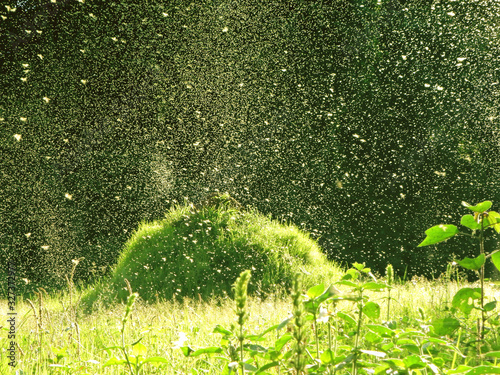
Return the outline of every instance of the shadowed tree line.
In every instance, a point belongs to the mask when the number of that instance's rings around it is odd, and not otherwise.
[[[472,202],[490,199],[497,203],[498,182],[498,55],[497,27],[491,19],[500,6],[492,1],[475,2],[321,1],[205,1],[197,2],[153,0],[137,6],[133,1],[37,2],[1,9],[0,60],[2,65],[0,113],[2,224],[0,259],[14,258],[21,276],[31,280],[31,286],[61,283],[73,259],[85,256],[76,276],[85,279],[105,273],[139,221],[161,217],[171,205],[186,198],[195,202],[214,190],[228,191],[236,200],[311,231],[331,258],[345,264],[362,260],[379,272],[390,262],[399,273],[437,275],[446,268],[445,261],[470,250],[451,241],[439,248],[416,249],[425,229],[437,222],[456,221],[460,200]]]

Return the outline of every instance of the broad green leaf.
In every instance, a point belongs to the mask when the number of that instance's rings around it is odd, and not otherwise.
[[[417,355],[410,355],[403,359],[404,364],[407,369],[421,369],[426,367],[426,363],[422,361],[422,359]]]
[[[493,352],[489,352],[482,355],[483,357],[487,357],[500,358],[500,351],[495,351]]]
[[[275,341],[275,350],[279,352],[292,338],[292,336],[290,333],[286,333]]]
[[[500,233],[500,224],[499,222],[500,218],[500,214],[497,212],[493,211],[489,211],[485,221],[486,225],[490,226],[491,227],[498,233]]]
[[[500,251],[496,251],[492,253],[491,254],[491,259],[496,268],[500,271]]]
[[[480,366],[478,366],[473,368],[465,373],[465,375],[472,375],[491,374],[500,374],[500,367],[484,365]]]
[[[191,357],[198,356],[204,354],[218,354],[223,353],[223,349],[219,347],[208,347],[206,348],[202,348],[197,350],[190,354]]]
[[[392,358],[388,359],[383,359],[382,361],[389,364],[391,367],[392,368],[405,368],[405,364],[402,360],[395,358]]]
[[[451,375],[452,374],[462,374],[471,369],[471,367],[469,366],[463,365],[459,365],[456,369],[452,370],[448,370],[447,373],[447,374]]]
[[[462,288],[457,292],[453,298],[452,302],[452,306],[459,309],[468,316],[474,307],[474,300],[477,300],[481,298],[481,288]],[[472,300],[471,304],[468,300]]]
[[[345,321],[349,324],[353,326],[356,326],[356,321],[350,316],[342,312],[338,312],[337,315],[337,316]]]
[[[492,301],[484,305],[484,311],[489,312],[495,309],[497,304],[497,301]]]
[[[279,324],[275,324],[277,325],[274,325],[268,328],[263,332],[258,336],[263,336],[270,332],[274,330],[277,330],[279,326]]]
[[[147,352],[147,347],[141,343],[140,342],[138,343],[132,347],[132,353],[136,356],[145,356]]]
[[[158,357],[152,357],[148,358],[141,363],[170,363],[166,358],[157,356]]]
[[[362,264],[356,262],[352,264],[354,268],[360,271],[361,271],[366,267],[364,266],[366,265]]]
[[[257,370],[256,373],[257,374],[259,374],[273,367],[279,366],[280,363],[275,361],[264,365]]]
[[[474,270],[479,270],[485,262],[485,255],[481,253],[478,257],[474,258],[469,258],[467,257],[457,262],[458,264],[467,269]]]
[[[357,288],[357,284],[351,281],[347,280],[342,280],[336,283],[339,285],[342,285],[354,288]]]
[[[359,351],[365,354],[375,356],[381,358],[385,357],[386,355],[386,353],[377,351],[367,350],[361,350]]]
[[[482,227],[481,226],[475,219],[473,215],[468,214],[461,217],[461,225],[462,225],[472,230],[478,230]]]
[[[425,231],[426,237],[423,242],[417,246],[420,247],[426,246],[438,243],[448,239],[452,237],[458,233],[458,229],[455,225],[441,224],[432,227]]]
[[[220,325],[216,325],[216,326],[213,331],[213,333],[217,333],[225,335],[232,336],[233,334],[231,331],[225,328]]]
[[[393,337],[395,334],[396,333],[392,330],[384,326],[380,325],[371,325],[367,324],[366,327],[372,331],[377,333],[381,335],[382,337],[389,338]]]
[[[327,349],[322,353],[320,357],[322,364],[329,364],[334,363],[335,359],[335,357],[333,351],[329,349]]]
[[[243,366],[246,371],[253,372],[255,372],[259,369],[258,368],[248,363],[244,363],[244,365]]]
[[[189,355],[195,351],[191,348],[192,347],[187,346],[180,348],[183,353],[186,357],[191,356]]]
[[[103,367],[111,366],[116,365],[128,364],[126,363],[128,362],[124,359],[119,359],[115,357],[112,357],[106,361],[103,365]]]
[[[364,335],[365,342],[366,341],[372,344],[379,343],[383,341],[383,338],[377,333],[370,331],[366,332]]]
[[[364,283],[362,286],[363,289],[374,290],[383,290],[387,288],[387,285],[384,283],[370,282],[366,282],[368,283]]]
[[[490,201],[485,201],[473,206],[471,205],[466,202],[462,202],[462,205],[475,212],[481,213],[486,211],[492,206],[492,202]]]
[[[363,313],[367,315],[370,319],[374,320],[379,318],[380,316],[380,306],[376,303],[371,301],[367,303],[366,303],[364,307],[363,308]]]
[[[287,326],[293,319],[293,317],[289,317],[291,318],[288,318],[283,321],[278,325],[276,329],[278,330],[276,331],[280,331],[283,328]]]
[[[431,323],[434,328],[435,333],[440,336],[444,336],[451,335],[455,330],[459,328],[460,324],[460,323],[457,319],[449,317],[445,317],[447,318],[436,319]]]
[[[313,299],[319,296],[323,293],[325,289],[324,284],[321,284],[314,286],[309,289],[306,294],[311,299]]]

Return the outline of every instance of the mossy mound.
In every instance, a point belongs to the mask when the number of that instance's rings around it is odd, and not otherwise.
[[[296,272],[305,273],[305,286],[333,279],[341,273],[340,269],[326,259],[316,242],[295,226],[281,224],[255,211],[240,209],[228,196],[212,198],[198,206],[188,205],[172,209],[163,220],[141,224],[126,244],[110,279],[98,285],[87,299],[94,300],[99,295],[108,300],[125,300],[128,293],[124,279],[129,281],[133,290],[147,301],[188,297],[205,299],[214,296],[231,294],[232,285],[242,271],[248,269],[252,270],[252,279],[248,293],[272,294],[289,288]]]

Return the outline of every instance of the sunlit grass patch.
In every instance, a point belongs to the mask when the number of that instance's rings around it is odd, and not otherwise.
[[[124,278],[129,281],[134,291],[147,301],[168,300],[187,297],[200,299],[231,294],[232,283],[244,269],[251,270],[256,282],[249,287],[250,294],[265,295],[280,293],[289,289],[295,272],[305,273],[305,285],[310,286],[316,283],[329,282],[342,273],[336,265],[328,261],[316,242],[308,234],[289,224],[281,224],[253,210],[244,210],[231,205],[229,199],[196,208],[191,205],[178,206],[169,211],[163,220],[141,223],[126,244],[110,279],[102,282],[85,299],[92,302],[98,294],[103,295],[108,302],[116,297],[123,302],[128,294],[125,287]]]

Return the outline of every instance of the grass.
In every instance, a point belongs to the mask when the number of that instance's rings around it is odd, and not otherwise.
[[[152,302],[163,300],[190,298],[208,299],[217,296],[231,295],[232,284],[242,271],[249,269],[257,282],[250,285],[249,292],[263,295],[274,293],[279,289],[287,291],[291,286],[296,272],[306,273],[305,285],[310,286],[341,275],[340,268],[328,261],[316,242],[310,236],[293,225],[279,223],[253,210],[243,210],[223,202],[198,208],[188,205],[176,207],[169,211],[163,220],[142,223],[127,242],[110,278],[92,286],[82,299],[89,307],[99,299],[103,303],[112,303],[117,300],[124,302],[129,294],[123,279],[128,280],[134,290],[145,300]]]
[[[19,362],[16,368],[19,374],[43,375],[56,373],[101,374],[123,374],[130,372],[123,366],[102,366],[115,357],[119,357],[118,347],[121,341],[121,327],[125,304],[115,304],[107,308],[102,306],[91,314],[83,314],[82,306],[78,304],[77,292],[73,290],[71,297],[68,291],[48,297],[42,293],[42,301],[19,300],[17,307],[18,314],[17,335]],[[230,298],[215,297],[206,301],[185,298],[183,302],[176,301],[149,303],[139,299],[129,318],[124,335],[124,342],[133,343],[142,337],[141,342],[147,350],[146,356],[157,356],[166,359],[169,363],[147,364],[143,367],[144,374],[220,374],[223,361],[212,354],[186,357],[180,348],[219,348],[224,337],[213,333],[215,327],[221,326],[231,330],[238,325],[233,302]],[[423,330],[435,321],[448,315],[450,302],[456,291],[464,286],[452,281],[429,281],[422,279],[415,279],[404,284],[396,284],[392,290],[391,319],[403,326]],[[249,317],[245,322],[246,333],[261,333],[267,328],[282,322],[293,314],[292,298],[288,296],[267,296],[269,298],[249,297],[247,301]],[[5,352],[7,345],[6,330],[2,329],[0,340],[0,374],[12,373],[6,364]],[[266,348],[275,345],[275,340],[292,328],[288,326],[279,331],[275,330],[265,335],[259,345]],[[385,293],[366,291],[372,301],[376,301],[381,307],[380,317],[385,317]],[[352,301],[337,302],[336,308],[355,317]],[[318,324],[322,351],[326,344],[327,325]],[[498,299],[500,292],[498,287],[492,284],[487,286],[487,295]],[[337,328],[338,336],[349,335],[346,325]],[[7,302],[3,299],[0,303],[1,316],[6,316]],[[361,345],[368,348],[373,347],[365,337]],[[351,338],[344,343],[339,342],[339,351]],[[72,311],[76,306],[76,316]],[[335,324],[343,323],[336,319]],[[384,323],[378,318],[379,325]],[[278,373],[271,369],[269,373]]]

